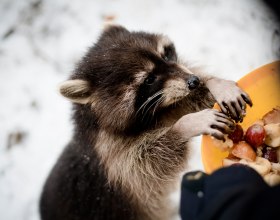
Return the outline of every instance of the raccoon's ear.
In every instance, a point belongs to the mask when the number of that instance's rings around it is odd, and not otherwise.
[[[77,79],[73,79],[75,80],[68,80],[60,84],[60,88],[59,89],[61,94],[65,97],[71,101],[75,103],[83,104],[87,104],[90,100],[90,98],[92,94],[90,90],[90,86],[88,82],[85,80]]]
[[[103,28],[104,33],[108,33],[113,34],[119,33],[121,32],[126,33],[130,32],[127,29],[120,25],[110,22],[106,22],[104,25],[104,30]]]

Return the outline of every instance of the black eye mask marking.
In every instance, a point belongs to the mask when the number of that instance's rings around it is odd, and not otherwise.
[[[145,79],[144,83],[147,85],[151,85],[155,82],[157,77],[154,75],[150,75]]]
[[[143,117],[144,114],[149,115],[149,112],[154,112],[155,108],[156,110],[157,102],[161,99],[162,95],[163,81],[155,74],[154,73],[150,73],[148,77],[145,80],[140,86],[137,92],[135,103],[135,108],[137,112],[137,116]]]

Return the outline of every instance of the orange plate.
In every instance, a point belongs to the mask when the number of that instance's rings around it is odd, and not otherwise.
[[[263,66],[253,71],[242,78],[237,82],[240,87],[249,94],[253,102],[253,108],[247,107],[247,114],[241,126],[246,129],[255,121],[261,118],[265,113],[269,111],[276,106],[280,106],[280,60]],[[214,146],[213,142],[210,136],[204,135],[203,134],[202,141],[201,151],[202,155],[202,161],[206,172],[210,173],[222,166],[222,159],[226,157],[229,154],[226,152],[221,152],[218,148]]]

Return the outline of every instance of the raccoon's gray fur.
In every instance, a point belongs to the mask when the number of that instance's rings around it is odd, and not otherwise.
[[[112,220],[120,219],[127,220],[142,220],[169,219],[178,212],[169,201],[169,195],[178,185],[180,181],[180,173],[185,169],[188,158],[188,141],[190,137],[204,133],[210,133],[222,139],[220,130],[227,131],[231,123],[226,116],[213,110],[206,110],[198,115],[201,110],[212,107],[215,100],[206,85],[208,80],[213,78],[199,74],[188,68],[178,59],[174,45],[166,36],[141,32],[131,32],[120,26],[110,26],[104,31],[95,45],[91,47],[77,66],[70,79],[61,85],[60,92],[73,102],[73,120],[75,128],[72,139],[58,160],[45,184],[41,198],[40,207],[41,216],[43,220]],[[201,121],[198,126],[195,121]],[[203,121],[203,114],[207,120]]]

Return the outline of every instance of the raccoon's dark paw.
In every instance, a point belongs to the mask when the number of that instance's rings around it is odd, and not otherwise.
[[[252,102],[248,94],[241,89],[234,81],[226,80],[215,78],[213,78],[207,82],[207,86],[219,105],[222,111],[222,112],[226,114],[237,122],[242,122],[244,117],[246,113],[246,106],[247,104],[252,107]]]
[[[185,137],[188,138],[196,136],[203,134],[208,134],[215,137],[217,139],[223,140],[225,135],[223,134],[232,132],[234,130],[235,126],[234,122],[223,113],[218,111],[219,110],[211,109],[206,109],[204,110],[199,112],[188,114],[184,116],[176,122],[172,129],[175,129]]]

